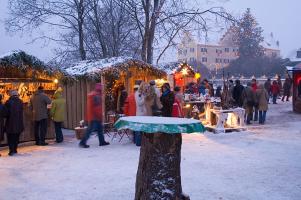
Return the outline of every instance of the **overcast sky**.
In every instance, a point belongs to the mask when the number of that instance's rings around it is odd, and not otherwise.
[[[280,46],[281,52],[284,57],[290,56],[297,48],[301,48],[301,23],[300,16],[301,0],[231,0],[222,4],[229,11],[237,15],[243,12],[248,8],[251,8],[251,12],[253,13],[264,30],[264,35],[266,36],[273,32],[275,39],[280,41]],[[52,50],[53,46],[45,46],[43,43],[37,42],[33,44],[27,44],[32,40],[31,36],[24,34],[22,37],[19,33],[12,36],[5,32],[4,20],[8,15],[7,0],[0,0],[0,55],[12,50],[21,49],[42,59],[48,61],[53,55]]]

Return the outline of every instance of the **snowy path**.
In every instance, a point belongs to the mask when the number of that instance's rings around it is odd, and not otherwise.
[[[182,183],[184,192],[190,195],[192,200],[297,200],[301,200],[301,116],[291,113],[291,103],[283,103],[276,105],[271,105],[266,126],[253,125],[248,132],[222,134],[218,135],[207,133],[203,135],[187,135],[183,136],[182,159]],[[90,149],[82,149],[78,148],[76,139],[72,138],[60,145],[55,144],[45,147],[30,146],[19,148],[20,155],[13,157],[6,156],[7,150],[1,150],[0,165],[0,200],[36,200],[40,199],[47,200],[132,200],[134,196],[135,182],[135,176],[138,164],[139,149],[126,139],[121,143],[114,141],[111,146],[101,147],[97,146],[97,141],[94,136],[89,142],[91,145]]]

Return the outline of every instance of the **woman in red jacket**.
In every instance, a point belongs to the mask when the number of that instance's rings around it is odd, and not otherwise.
[[[271,87],[271,91],[273,98],[273,104],[277,104],[276,100],[277,102],[277,96],[278,96],[280,92],[280,88],[277,82],[275,81],[273,81],[273,83]]]

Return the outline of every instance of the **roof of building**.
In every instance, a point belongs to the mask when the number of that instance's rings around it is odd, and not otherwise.
[[[156,68],[149,64],[140,60],[131,58],[132,57],[111,57],[113,58],[109,58],[94,60],[87,60],[81,61],[77,63],[70,67],[65,68],[65,75],[70,77],[77,78],[84,77],[89,79],[93,79],[98,78],[102,75],[109,73],[114,73],[118,74],[122,70],[127,70],[129,67],[134,66],[141,69],[145,69],[147,71],[145,72],[153,73],[157,75],[164,75],[165,73],[164,71],[158,68]]]
[[[8,68],[9,67],[14,67],[24,71],[30,68],[40,71],[43,71],[49,74],[57,73],[58,69],[57,68],[50,66],[46,64],[42,61],[36,57],[28,54],[25,52],[21,50],[15,50],[6,53],[2,55],[0,55],[0,67]]]

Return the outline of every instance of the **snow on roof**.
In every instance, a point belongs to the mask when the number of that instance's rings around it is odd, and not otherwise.
[[[134,59],[130,57],[111,57],[113,58],[108,58],[96,60],[87,60],[81,61],[72,66],[65,69],[65,71],[69,76],[74,77],[80,77],[87,76],[91,78],[96,77],[105,72],[110,70],[114,70],[116,72],[122,68],[125,69],[129,67],[134,65],[140,68],[146,67],[151,68],[159,74],[165,74],[163,73],[165,72],[160,69],[156,68],[149,64],[140,60]]]
[[[36,57],[28,54],[25,52],[21,50],[14,50],[1,55],[0,56],[0,67],[14,67],[19,68],[23,70],[25,70],[28,68],[33,68],[36,70],[40,70],[45,71],[49,73],[54,73],[58,71],[59,70],[55,68],[45,64],[45,63]]]
[[[21,52],[23,51],[21,50],[13,50],[8,52],[7,52],[1,55],[0,54],[0,59],[11,56],[11,55],[20,53]]]

